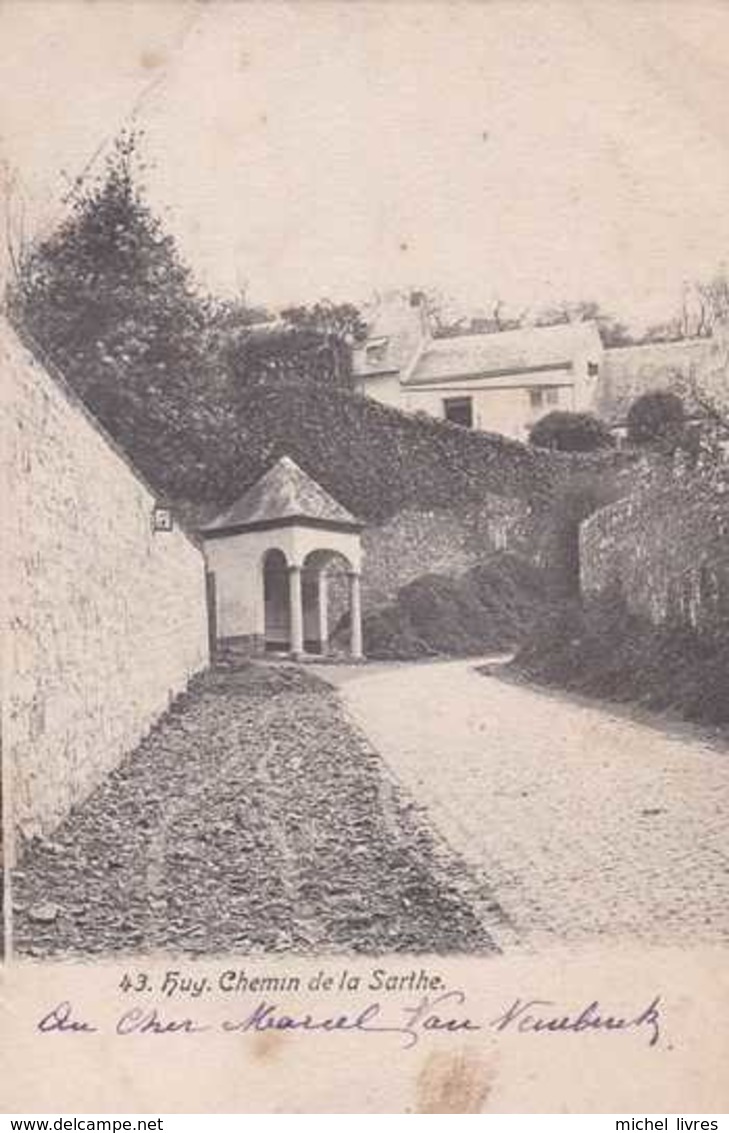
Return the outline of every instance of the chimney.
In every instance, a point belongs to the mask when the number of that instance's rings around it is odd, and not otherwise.
[[[430,338],[431,334],[427,308],[426,296],[422,290],[416,289],[410,291],[409,296],[409,304],[411,308],[418,311],[420,317],[419,320],[421,334],[425,339]]]

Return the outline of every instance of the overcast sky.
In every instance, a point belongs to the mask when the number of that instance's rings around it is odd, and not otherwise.
[[[672,312],[684,281],[714,273],[729,254],[729,3],[689,0],[540,3],[512,0],[394,3],[235,2],[0,0],[0,147],[7,179],[17,178],[13,210],[23,199],[30,233],[63,214],[64,170],[74,176],[93,159],[99,167],[110,140],[132,118],[146,130],[150,196],[203,283],[217,291],[246,287],[251,300],[276,304],[327,297],[360,301],[376,290],[412,286],[436,288],[475,308],[498,295],[511,305],[539,304],[562,298],[597,298],[627,319],[650,320]]]

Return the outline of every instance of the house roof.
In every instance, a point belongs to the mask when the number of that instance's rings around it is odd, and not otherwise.
[[[577,352],[594,348],[596,361],[602,353],[602,345],[595,322],[585,322],[542,327],[530,327],[489,334],[482,333],[430,340],[422,351],[418,360],[404,384],[411,385],[424,385],[467,376],[494,376],[512,373],[523,373],[543,369],[570,368]]]
[[[230,531],[287,525],[296,522],[310,523],[317,526],[358,530],[364,525],[329,494],[288,456],[284,456],[273,466],[227,510],[202,528],[202,534],[209,535]]]
[[[421,305],[413,298],[397,293],[385,293],[364,312],[368,327],[368,336],[366,341],[356,347],[353,353],[353,368],[356,377],[372,377],[396,373],[406,375],[423,344],[429,337],[426,317]]]

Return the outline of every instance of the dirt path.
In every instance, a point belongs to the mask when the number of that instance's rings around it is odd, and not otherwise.
[[[729,753],[713,749],[696,734],[676,735],[594,706],[478,674],[473,663],[460,661],[363,670],[338,683],[347,708],[397,777],[427,810],[452,847],[489,881],[500,904],[526,943],[581,941],[622,935],[657,942],[729,941],[729,857],[726,828],[729,794]]]
[[[21,858],[13,883],[14,943],[18,953],[45,956],[177,950],[191,954],[278,952],[490,952],[495,949],[489,926],[502,922],[489,888],[473,880],[461,859],[433,832],[425,816],[390,780],[377,753],[347,720],[338,697],[330,687],[296,666],[246,665],[209,672],[84,804],[76,809],[49,840],[32,843]]]

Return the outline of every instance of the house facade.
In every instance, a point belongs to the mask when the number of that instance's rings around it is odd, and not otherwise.
[[[625,434],[628,409],[634,400],[650,390],[671,390],[683,396],[692,413],[691,386],[696,381],[709,390],[724,396],[729,348],[726,331],[715,331],[715,336],[605,348],[596,323],[588,321],[440,338],[433,338],[419,293],[412,296],[393,295],[383,298],[368,314],[370,335],[354,354],[355,389],[361,393],[407,412],[421,412],[468,427],[526,440],[533,424],[551,411],[592,412],[603,420],[619,440]]]
[[[409,412],[420,412],[461,425],[526,440],[530,427],[551,410],[588,411],[594,406],[604,351],[596,323],[588,322],[522,328],[496,333],[478,333],[445,338],[433,338],[419,295],[407,298],[396,296],[383,300],[370,315],[370,336],[354,354],[355,389],[384,403]]]

